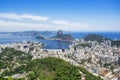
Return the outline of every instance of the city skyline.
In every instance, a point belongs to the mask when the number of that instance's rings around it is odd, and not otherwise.
[[[119,4],[120,2],[119,0],[19,0],[21,1],[15,0],[0,0],[0,32],[7,32],[26,31],[32,30],[43,31],[55,31],[59,29],[61,29],[67,31],[120,31],[120,25],[119,20],[120,22],[120,15],[119,17],[120,12],[119,8],[120,8]]]

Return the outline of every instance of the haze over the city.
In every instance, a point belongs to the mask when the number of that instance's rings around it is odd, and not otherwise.
[[[67,31],[120,31],[120,0],[0,0],[0,32],[10,32],[23,31],[34,30],[41,31],[45,31],[47,30],[52,31],[60,29]]]

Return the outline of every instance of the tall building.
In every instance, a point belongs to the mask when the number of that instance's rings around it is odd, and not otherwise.
[[[120,65],[120,55],[118,58],[118,65]]]

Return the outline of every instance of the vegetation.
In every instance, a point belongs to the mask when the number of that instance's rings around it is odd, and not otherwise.
[[[79,47],[91,47],[92,44],[90,43],[81,43],[75,46]]]
[[[41,79],[52,80],[76,80],[81,79],[81,76],[77,68],[74,66],[66,62],[61,59],[50,57],[42,59],[37,59],[30,62],[27,66],[28,71],[32,72],[31,73],[29,76],[29,78],[33,78],[35,79],[39,78],[41,80]],[[30,76],[31,75],[33,76]]]
[[[2,77],[0,77],[0,80],[25,80],[25,78],[14,79],[11,77],[6,78]]]
[[[109,39],[103,36],[94,34],[90,34],[86,36],[83,38],[85,41],[96,41],[102,43],[100,42],[104,42],[104,40],[110,40],[111,41],[111,45],[114,46],[116,45],[117,47],[120,46],[120,40],[117,40],[115,41],[111,39]]]
[[[13,75],[17,73],[18,75],[18,73],[22,73],[25,71],[22,70],[23,66],[28,64],[32,59],[32,56],[30,54],[17,50],[16,50],[12,48],[7,48],[3,49],[3,50],[0,54],[0,70],[4,69],[4,72],[2,74],[5,76],[9,76]]]
[[[112,46],[116,45],[118,48],[120,45],[120,40],[116,40],[118,41],[112,41]]]
[[[85,41],[92,41],[103,42],[105,40],[111,40],[107,38],[106,38],[103,36],[95,34],[89,34],[83,38]]]
[[[87,58],[89,59],[82,59],[80,63],[79,61],[79,64],[84,64],[85,62],[90,63],[91,63],[91,58]]]
[[[111,65],[111,63],[106,63],[103,65],[105,68],[109,68]]]
[[[88,71],[81,67],[77,67],[84,75],[85,73],[85,80],[103,80],[99,77],[95,76],[92,74],[88,72]]]

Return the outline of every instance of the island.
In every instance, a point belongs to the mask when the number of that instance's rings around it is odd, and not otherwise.
[[[44,40],[45,38],[44,37],[39,35],[40,36],[36,36],[36,39],[39,39]]]
[[[57,32],[56,36],[49,38],[52,40],[56,40],[69,41],[73,41],[74,39],[72,35],[70,34],[63,34],[63,32],[64,31],[61,30],[57,31]]]

